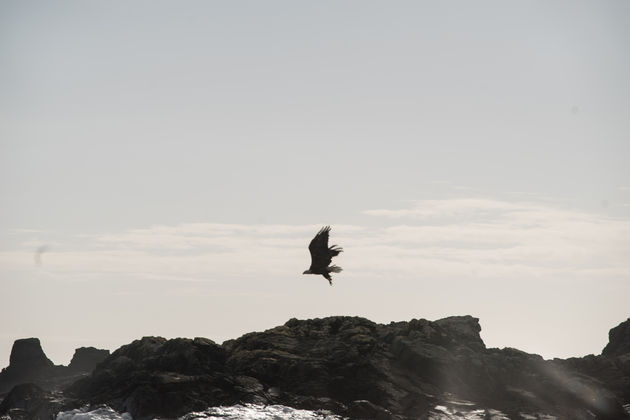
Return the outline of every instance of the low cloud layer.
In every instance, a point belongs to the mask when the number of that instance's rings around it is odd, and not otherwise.
[[[403,275],[411,272],[431,278],[433,269],[465,277],[474,272],[492,277],[514,274],[525,270],[533,274],[559,274],[577,277],[592,276],[630,276],[630,221],[554,207],[548,204],[519,203],[483,199],[419,200],[410,208],[368,210],[364,213],[377,219],[369,226],[333,225],[331,241],[346,247],[346,253],[342,255],[347,271],[361,275],[368,275],[386,266],[389,273]],[[306,246],[320,225],[251,225],[192,223],[171,226],[161,225],[119,232],[66,237],[57,236],[50,242],[57,242],[47,254],[46,269],[52,272],[78,273],[82,271],[168,273],[172,276],[194,277],[200,280],[213,280],[255,272],[257,276],[265,277],[298,271],[309,263]],[[0,254],[3,267],[32,269],[33,252],[48,244],[41,233],[22,231],[18,233],[24,240],[14,249]]]
[[[564,275],[577,277],[588,276],[630,276],[630,263],[627,258],[630,251],[630,221],[556,207],[546,203],[519,203],[482,199],[420,200],[413,207],[395,210],[385,209],[371,210],[364,212],[372,216],[385,219],[393,225],[383,229],[380,243],[420,256],[454,263],[467,264],[490,275],[516,275],[520,271],[527,270],[534,274]]]

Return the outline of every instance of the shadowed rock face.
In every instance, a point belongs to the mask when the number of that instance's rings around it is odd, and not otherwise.
[[[630,353],[630,318],[609,331],[609,342],[602,352],[602,355],[607,356],[618,356]]]
[[[69,367],[55,365],[47,357],[42,349],[39,339],[34,338],[16,340],[12,348],[9,366],[0,372],[0,395],[9,392],[13,386],[26,383],[33,383],[46,390],[52,390],[76,381],[80,377],[89,374],[99,362],[103,361],[109,354],[109,350],[100,350],[92,348],[78,348]]]
[[[159,416],[172,417],[209,406],[245,402],[288,405],[299,408],[328,409],[340,414],[357,418],[410,419],[424,416],[433,407],[446,399],[459,398],[475,402],[481,407],[498,409],[516,418],[523,412],[552,414],[562,419],[628,419],[622,409],[623,397],[618,388],[612,387],[567,361],[550,361],[513,349],[487,349],[479,336],[480,328],[477,318],[464,316],[447,318],[437,321],[415,320],[381,325],[362,318],[344,317],[304,320],[291,319],[283,325],[263,332],[247,334],[220,346],[208,340],[144,338],[119,349],[94,370],[92,376],[76,383],[68,390],[80,400],[108,404],[120,411],[129,411],[137,419]],[[623,380],[630,376],[627,372],[612,369],[608,375]],[[609,359],[601,358],[591,363],[599,366]]]
[[[602,355],[597,356],[591,355],[580,358],[572,358],[565,360],[553,360],[556,364],[565,368],[579,373],[597,381],[604,388],[613,392],[617,399],[625,404],[630,403],[630,318],[609,331],[609,342],[602,351]]]
[[[155,416],[174,417],[193,411],[202,410],[211,405],[233,404],[239,401],[238,380],[225,373],[226,352],[222,347],[204,338],[167,340],[160,337],[144,337],[118,349],[95,369],[91,377],[79,381],[70,388],[70,392],[80,398],[95,403],[105,403],[118,410],[134,413],[134,418]]]
[[[0,372],[0,393],[6,392],[11,389],[14,385],[21,383],[30,382],[47,375],[50,375],[55,365],[47,358],[42,349],[39,339],[35,338],[29,338],[25,339],[20,339],[15,341],[10,355],[10,362],[9,366]]]
[[[9,415],[12,420],[42,420],[54,418],[54,415],[61,410],[69,408],[68,401],[51,392],[46,391],[34,384],[30,383],[15,386],[0,404],[0,413]]]
[[[478,319],[468,316],[457,316],[432,322],[420,319],[383,325],[358,317],[335,317],[307,320],[292,319],[283,325],[263,332],[251,333],[219,345],[204,338],[167,340],[159,337],[144,337],[118,349],[95,368],[91,375],[77,381],[64,391],[65,406],[69,407],[84,403],[107,404],[117,410],[130,412],[136,420],[158,417],[175,417],[211,406],[250,402],[265,404],[279,404],[308,409],[328,409],[345,416],[367,419],[409,419],[426,418],[433,407],[446,401],[463,400],[475,403],[477,407],[500,410],[512,418],[521,418],[521,413],[554,415],[559,419],[584,420],[617,420],[629,418],[621,406],[630,402],[630,353],[613,356],[589,356],[577,359],[545,361],[539,356],[512,349],[487,349],[481,339]],[[46,394],[42,397],[35,388],[32,393],[41,401],[60,401]],[[14,394],[14,405],[21,402]]]
[[[70,370],[79,371],[91,372],[97,365],[103,361],[110,355],[110,351],[108,350],[97,349],[93,347],[83,347],[76,349],[72,359],[68,367]]]
[[[29,338],[25,339],[20,339],[15,341],[10,355],[10,367],[18,371],[25,372],[54,366],[53,362],[48,359],[44,353],[38,338]]]

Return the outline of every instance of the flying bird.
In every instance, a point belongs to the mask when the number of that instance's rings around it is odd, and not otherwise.
[[[311,264],[309,269],[303,272],[303,274],[320,274],[326,278],[332,287],[332,282],[331,273],[338,273],[342,271],[341,267],[334,265],[330,265],[332,258],[336,256],[343,251],[342,248],[336,245],[328,246],[329,233],[331,229],[330,226],[325,226],[319,231],[311,241],[309,245],[309,249],[311,256]]]

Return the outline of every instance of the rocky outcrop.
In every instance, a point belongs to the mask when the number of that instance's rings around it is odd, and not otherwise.
[[[202,410],[208,406],[237,403],[240,396],[237,388],[238,380],[225,373],[226,351],[220,346],[211,341],[203,338],[166,340],[159,337],[145,337],[120,348],[96,368],[91,377],[79,381],[70,388],[70,392],[80,398],[96,404],[105,403],[117,410],[131,412],[135,417],[176,417],[190,411]]]
[[[97,349],[93,347],[82,347],[76,349],[69,365],[68,366],[69,370],[77,372],[92,372],[96,366],[107,358],[110,354],[110,350]]]
[[[374,419],[407,419],[426,418],[440,406],[474,407],[484,412],[487,419],[497,409],[511,418],[533,418],[550,415],[558,419],[585,420],[613,420],[630,419],[621,406],[630,403],[630,353],[551,361],[514,349],[487,349],[481,339],[478,319],[468,316],[457,316],[431,322],[423,319],[381,325],[359,317],[334,317],[306,320],[291,319],[283,325],[263,332],[251,333],[219,345],[204,338],[167,340],[159,337],[144,337],[118,349],[98,365],[90,376],[78,380],[64,391],[63,400],[66,407],[81,404],[106,404],[121,412],[130,412],[135,420],[158,417],[171,418],[211,406],[241,403],[280,404],[309,409],[326,409],[351,418]],[[13,398],[12,409],[17,411],[24,398]],[[40,400],[45,401],[51,394],[38,395],[36,390],[31,390]]]
[[[247,334],[219,345],[204,339],[169,339],[145,337],[119,349],[96,368],[91,376],[76,383],[67,391],[80,400],[97,404],[105,403],[118,410],[130,412],[135,419],[178,416],[207,406],[243,402],[290,405],[297,408],[326,409],[354,418],[408,419],[422,417],[433,407],[448,400],[462,399],[476,403],[478,407],[497,409],[517,419],[522,414],[537,415],[543,413],[562,419],[628,419],[620,404],[628,402],[618,388],[600,380],[566,361],[550,361],[513,349],[487,349],[479,336],[480,328],[477,318],[465,316],[447,318],[437,321],[415,320],[381,325],[358,317],[335,317],[307,320],[292,319],[283,325],[263,332]],[[630,375],[616,370],[617,379],[626,380]]]
[[[10,364],[9,368],[23,374],[27,374],[33,371],[49,368],[53,366],[53,362],[47,358],[42,349],[40,342],[38,338],[28,338],[24,339],[15,340],[10,356]]]
[[[55,365],[47,357],[42,349],[39,339],[35,338],[27,338],[14,341],[10,357],[10,364],[0,372],[0,396],[8,392],[16,385],[28,383],[32,383],[46,390],[53,390],[58,389],[75,381],[81,377],[91,373],[95,366],[106,358],[109,354],[109,350],[100,350],[93,348],[81,348],[77,349],[69,367]]]
[[[626,354],[630,354],[630,317],[628,319],[609,331],[609,342],[603,350],[601,355],[610,357],[613,356],[620,356]]]
[[[15,340],[10,356],[10,362],[9,366],[0,372],[0,393],[6,392],[15,385],[20,383],[31,382],[47,376],[53,372],[54,366],[53,362],[47,358],[42,349],[39,339],[35,338],[28,338]]]

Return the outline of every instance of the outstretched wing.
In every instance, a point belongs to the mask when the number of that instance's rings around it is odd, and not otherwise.
[[[309,244],[309,249],[311,256],[311,270],[319,268],[325,268],[332,262],[332,256],[329,251],[328,244],[330,226],[325,226],[318,232]]]

